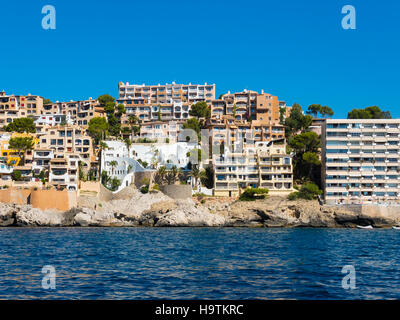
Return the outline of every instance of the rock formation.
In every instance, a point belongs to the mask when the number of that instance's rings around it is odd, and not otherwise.
[[[37,226],[50,227],[73,226],[87,227],[96,226],[133,226],[156,227],[219,227],[223,226],[238,227],[352,227],[358,225],[371,225],[375,227],[388,227],[400,223],[400,207],[368,206],[355,206],[351,207],[339,206],[322,206],[316,201],[307,201],[303,200],[289,201],[283,198],[275,197],[249,202],[229,202],[219,199],[208,199],[202,203],[192,199],[182,200],[174,200],[159,192],[143,194],[136,190],[130,190],[129,194],[125,192],[123,197],[114,196],[85,198],[80,202],[80,206],[66,212],[52,211],[42,211],[27,205],[20,205],[0,203],[0,226]]]

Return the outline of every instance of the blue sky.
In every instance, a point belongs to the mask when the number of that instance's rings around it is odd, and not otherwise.
[[[261,1],[213,0],[194,1],[190,0],[149,1],[121,0],[105,1],[45,0],[2,1],[0,25],[0,90],[17,94],[38,94],[55,101],[84,99],[106,93],[116,96],[118,81],[154,84],[175,81],[179,83],[216,83],[217,95],[229,91],[240,91],[244,88],[271,93],[290,104],[298,101],[305,109],[309,104],[318,103],[332,107],[336,117],[346,117],[348,109],[377,105],[392,112],[393,117],[400,117],[398,102],[400,61],[399,57],[400,1],[351,0],[345,1],[325,0],[265,0]],[[357,30],[344,30],[341,26],[341,8],[347,4],[354,5],[357,15]],[[43,30],[41,8],[49,3],[56,8],[56,30]]]

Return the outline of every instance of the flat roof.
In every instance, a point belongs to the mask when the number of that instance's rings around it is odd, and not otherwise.
[[[397,119],[326,119],[326,123],[400,123],[400,118],[395,118]]]

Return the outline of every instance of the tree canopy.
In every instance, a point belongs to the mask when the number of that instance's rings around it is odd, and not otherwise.
[[[94,117],[89,121],[88,128],[88,132],[91,137],[95,139],[96,143],[97,143],[104,138],[107,134],[107,133],[109,126],[105,118],[101,117]]]
[[[319,159],[319,151],[321,144],[319,136],[315,132],[310,131],[299,134],[293,137],[288,140],[288,145],[293,153],[293,160],[294,174],[295,178],[302,180],[304,179],[314,181],[319,184],[320,175],[319,171],[321,163]]]
[[[333,116],[334,112],[333,111],[330,107],[326,106],[322,106],[319,104],[311,104],[308,108],[308,109],[307,113],[313,115],[315,119],[319,113],[323,118],[327,116]]]
[[[52,104],[52,101],[49,99],[43,99],[43,105],[47,105]]]
[[[32,150],[33,150],[34,146],[34,141],[32,137],[14,137],[16,138],[11,138],[9,141],[9,149],[16,150],[18,153],[22,161],[22,164],[24,164],[24,156],[27,151]]]
[[[13,119],[13,121],[6,126],[5,125],[5,130],[9,132],[13,132],[24,133],[24,132],[29,133],[34,133],[36,132],[36,128],[34,122],[32,118],[15,118],[17,119]]]
[[[211,114],[211,109],[210,109],[205,101],[200,101],[202,102],[198,102],[192,105],[190,110],[189,113],[192,116],[199,118],[210,118]]]
[[[197,118],[190,118],[183,124],[182,128],[185,129],[190,129],[194,130],[197,134],[199,137],[201,129],[201,125]]]
[[[290,116],[286,118],[284,123],[285,127],[285,133],[287,137],[290,137],[300,131],[302,132],[306,130],[311,125],[312,121],[312,116],[303,114],[303,111],[300,105],[296,103],[294,103],[291,110]]]
[[[392,117],[390,111],[383,111],[377,106],[370,106],[372,107],[367,107],[363,109],[354,109],[348,113],[348,119],[391,119]]]
[[[97,100],[99,101],[100,105],[105,106],[108,104],[106,103],[112,103],[114,104],[115,102],[115,98],[108,94],[104,94],[100,96],[99,96]]]

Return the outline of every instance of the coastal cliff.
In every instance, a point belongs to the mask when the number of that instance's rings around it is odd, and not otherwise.
[[[278,197],[268,197],[267,199],[247,202],[223,200],[210,198],[201,203],[195,199],[174,200],[160,192],[143,194],[135,190],[130,190],[117,198],[101,199],[91,197],[81,198],[78,207],[64,212],[52,210],[39,210],[28,205],[6,204],[0,204],[0,226],[36,226],[59,227],[81,226],[86,227],[93,226],[110,227],[115,226],[140,227],[324,227],[330,228],[349,227],[354,227],[358,225],[370,225],[383,228],[400,223],[399,209],[387,207],[359,206],[348,207],[340,206],[322,206],[316,201],[297,200],[293,201]]]

